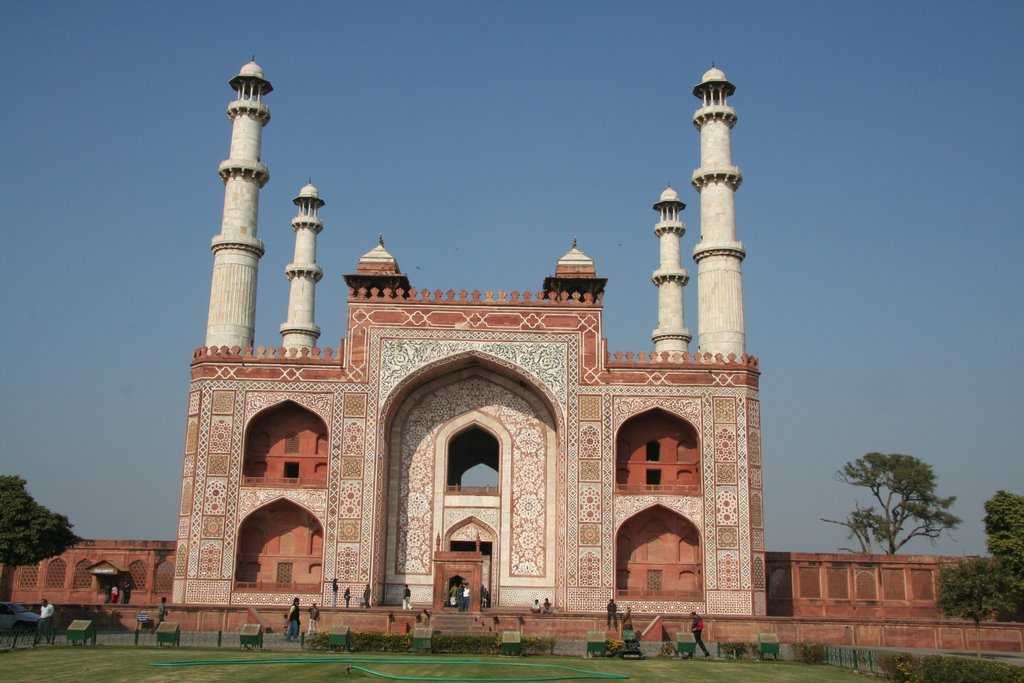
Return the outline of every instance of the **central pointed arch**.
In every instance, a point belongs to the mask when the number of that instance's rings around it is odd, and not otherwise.
[[[541,586],[559,602],[562,545],[556,542],[563,506],[555,503],[563,495],[558,472],[564,465],[564,439],[561,414],[553,395],[524,370],[472,350],[431,363],[399,382],[382,405],[379,437],[385,476],[378,480],[386,511],[375,528],[376,543],[384,542],[384,551],[374,559],[374,575],[384,584],[384,600],[392,600],[406,582],[412,586],[416,601],[417,589],[429,592],[433,573],[430,555],[443,536],[446,505],[493,505],[493,512],[506,520],[494,528],[498,536],[494,566],[495,584],[507,582]],[[492,497],[493,503],[445,500],[447,448],[449,441],[475,424],[493,435],[499,444],[499,491],[473,493]],[[521,404],[523,416],[536,421],[536,427],[518,426],[510,434],[492,405],[481,412],[474,401],[496,391]],[[515,493],[518,483],[533,461],[537,452],[540,486],[522,496]],[[411,471],[419,479],[437,480],[427,488],[419,484],[411,488],[402,481]],[[490,388],[478,394],[458,387],[474,382]],[[517,465],[506,459],[521,446],[525,449]],[[529,518],[538,528],[519,531],[520,521]],[[439,398],[451,389],[459,399]],[[522,550],[537,541],[536,553]],[[402,451],[409,448],[428,450],[421,454]],[[523,429],[537,433],[528,439]]]

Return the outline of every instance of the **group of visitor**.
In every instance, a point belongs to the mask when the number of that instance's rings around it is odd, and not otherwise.
[[[696,644],[703,651],[705,658],[710,657],[709,653],[702,640],[702,633],[704,629],[704,619],[695,611],[691,613],[691,624],[690,629]],[[619,616],[618,611],[618,606],[614,599],[609,600],[607,607],[607,629],[612,630],[617,629]],[[622,617],[622,629],[633,629],[631,614],[631,609],[628,605],[626,611]]]
[[[459,612],[465,612],[469,610],[471,597],[471,592],[468,584],[464,582],[459,583],[453,583],[449,590],[449,606],[457,607]]]
[[[286,640],[293,641],[298,640],[300,636],[301,626],[301,611],[299,598],[295,597],[290,606],[286,616]],[[320,615],[320,609],[314,601],[308,609],[308,624],[306,634],[308,636],[317,634]]]
[[[132,592],[132,583],[126,579],[120,586],[116,583],[112,584],[107,590],[105,596],[105,602],[109,604],[129,604]]]
[[[537,598],[531,607],[531,612],[535,614],[552,614],[553,609],[552,604],[548,598],[545,598],[544,602],[542,605]]]
[[[368,608],[372,606],[372,593],[369,584],[365,585],[360,606],[363,608]],[[332,602],[332,607],[338,608],[339,586],[337,578],[333,578],[331,582]],[[346,587],[342,595],[345,609],[349,608],[352,595],[350,588]],[[406,591],[408,594],[408,586],[406,586]]]

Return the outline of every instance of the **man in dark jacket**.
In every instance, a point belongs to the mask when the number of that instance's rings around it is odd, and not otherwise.
[[[709,653],[702,640],[702,632],[704,629],[704,620],[696,612],[692,612],[691,632],[696,643],[704,653],[705,658],[710,657]]]
[[[607,608],[607,628],[614,630],[617,625],[616,623],[618,607],[614,601],[614,599],[610,599]]]

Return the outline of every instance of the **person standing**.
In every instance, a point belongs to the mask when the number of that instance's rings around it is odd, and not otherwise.
[[[320,611],[315,602],[311,604],[309,611],[309,622],[307,630],[307,636],[317,633]]]
[[[691,623],[691,632],[696,643],[704,653],[705,659],[710,657],[709,653],[702,640],[702,633],[704,629],[704,619],[695,611],[691,613],[692,620]]]
[[[338,582],[336,577],[332,579],[332,607],[337,609],[338,603],[338,597],[339,587]]]
[[[347,610],[349,608],[351,596],[351,592],[349,587],[346,587],[343,596],[344,602],[344,606]]]
[[[119,591],[118,586],[115,584],[110,587],[109,602],[111,604],[117,604],[119,601]]]
[[[300,615],[299,598],[295,597],[289,609],[287,616],[287,620],[288,628],[286,638],[289,642],[299,638],[300,628]]]
[[[54,606],[45,599],[41,600],[40,615],[40,619],[38,623],[38,635],[45,640],[47,644],[52,644],[54,639],[53,622]]]
[[[403,591],[403,598],[402,602],[403,610],[411,610],[411,590],[408,584],[405,584]]]
[[[468,584],[463,584],[462,594],[463,602],[462,607],[462,611],[468,611],[470,606],[471,594],[470,588]]]
[[[129,604],[132,590],[131,583],[127,581],[123,584],[122,593],[121,591],[122,599],[122,604]]]
[[[617,615],[618,607],[613,598],[611,598],[607,606],[607,628],[610,630],[615,630],[617,625]]]
[[[371,605],[371,592],[369,584],[366,584],[363,593],[363,608],[369,608]]]
[[[167,613],[166,597],[161,597],[158,612],[158,620],[157,625],[159,626],[166,619]]]

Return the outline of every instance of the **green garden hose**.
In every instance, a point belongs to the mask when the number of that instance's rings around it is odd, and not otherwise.
[[[391,674],[368,668],[364,664],[425,665],[479,665],[494,664],[495,660],[425,657],[373,657],[326,656],[318,657],[253,658],[243,659],[202,659],[153,662],[154,667],[179,668],[202,666],[292,664],[346,664],[352,670],[359,671],[375,677],[389,680],[408,681],[519,683],[537,681],[567,681],[593,679],[612,680],[626,680],[628,675],[584,670],[557,664],[535,664],[506,661],[501,662],[502,667],[512,667],[549,670],[550,674],[518,676],[468,677],[409,675]]]

